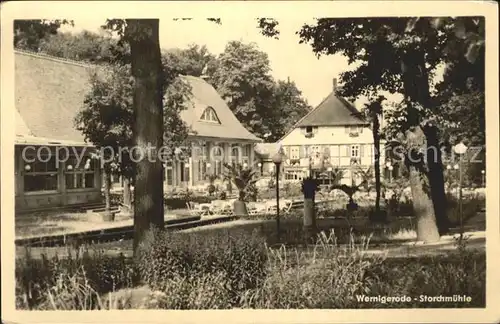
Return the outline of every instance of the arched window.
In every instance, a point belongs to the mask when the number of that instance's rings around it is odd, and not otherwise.
[[[220,125],[220,122],[215,111],[212,107],[207,107],[204,111],[200,119],[203,121],[215,123],[219,123]]]

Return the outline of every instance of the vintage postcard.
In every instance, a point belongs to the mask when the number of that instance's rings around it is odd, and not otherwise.
[[[125,322],[343,323],[438,322],[495,323],[500,321],[499,213],[498,5],[491,1],[417,1],[137,2],[22,2],[2,3],[1,104],[2,321],[6,323]]]

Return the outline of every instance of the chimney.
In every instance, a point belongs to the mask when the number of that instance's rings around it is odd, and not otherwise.
[[[337,90],[337,79],[335,78],[333,78],[333,92],[336,92]]]

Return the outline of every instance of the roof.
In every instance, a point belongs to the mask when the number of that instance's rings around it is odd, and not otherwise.
[[[357,109],[349,102],[335,93],[336,92],[331,92],[320,104],[300,120],[296,124],[293,128],[312,126],[351,126],[358,125],[363,126],[368,124]]]
[[[83,104],[83,99],[88,87],[89,74],[91,66],[79,64],[75,62],[60,60],[39,55],[16,51],[15,56],[15,98],[16,112],[16,136],[28,133],[35,136],[45,138],[54,138],[79,142],[84,142],[84,137],[74,126],[73,120]],[[17,120],[19,116],[23,121]]]
[[[89,74],[98,67],[88,64],[27,52],[15,50],[15,82],[16,118],[16,135],[30,136],[61,141],[68,141],[72,143],[84,143],[84,136],[75,128],[74,118],[82,108],[85,94],[89,88]],[[202,79],[190,76],[182,76],[192,86],[192,98],[191,103],[186,110],[181,112],[181,117],[193,130],[199,136],[246,140],[255,142],[262,141],[251,133],[239,122],[225,102],[211,85]],[[201,113],[209,106],[215,110],[221,124],[216,124],[200,121]]]
[[[192,98],[188,109],[181,111],[181,117],[192,129],[197,136],[238,139],[247,140],[255,142],[260,142],[261,140],[249,131],[240,123],[226,103],[217,92],[214,87],[201,78],[192,76],[181,76],[191,87]],[[203,113],[209,107],[214,109],[221,124],[216,123],[206,122],[199,119]]]
[[[78,141],[65,140],[45,138],[41,137],[33,136],[28,136],[16,135],[15,144],[20,145],[32,145],[55,146],[74,146],[89,147],[94,146],[91,144]]]

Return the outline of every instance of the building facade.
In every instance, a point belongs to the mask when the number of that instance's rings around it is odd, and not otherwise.
[[[101,67],[23,51],[15,51],[16,140],[15,144],[16,182],[16,209],[21,210],[101,201],[102,175],[102,165],[92,157],[96,151],[92,143],[87,143],[81,133],[75,128],[74,119],[83,106],[85,95],[90,88],[89,79],[90,73]],[[177,158],[165,163],[164,183],[166,188],[207,186],[209,175],[220,176],[223,172],[223,162],[232,162],[254,165],[254,145],[261,140],[253,135],[239,122],[225,102],[211,85],[201,78],[189,76],[182,76],[183,80],[190,85],[192,94],[185,110],[181,112],[181,118],[191,129],[187,142],[191,149],[179,148]],[[60,159],[56,157],[58,152],[69,152],[68,157]],[[118,185],[122,182],[117,178]]]
[[[190,133],[188,137],[189,149],[180,148],[176,158],[165,164],[165,182],[166,188],[179,187],[204,187],[208,184],[210,175],[221,179],[224,172],[223,163],[238,163],[249,166],[253,166],[255,162],[254,144],[262,141],[247,130],[234,115],[226,103],[212,86],[202,78],[190,76],[182,76],[183,80],[188,83],[191,89],[191,97],[186,109],[181,112],[181,117],[190,129]]]
[[[322,178],[324,183],[333,183],[337,170],[341,170],[342,176],[339,183],[350,185],[360,183],[363,178],[358,174],[360,170],[366,171],[373,165],[375,153],[374,148],[373,136],[370,124],[353,105],[343,98],[337,95],[336,80],[334,79],[332,92],[316,107],[300,120],[296,124],[279,142],[283,149],[286,156],[286,160],[283,166],[284,170],[284,179],[290,181],[302,180],[310,174],[316,178]],[[381,168],[385,165],[385,151],[381,149]],[[380,147],[384,147],[383,141]]]

